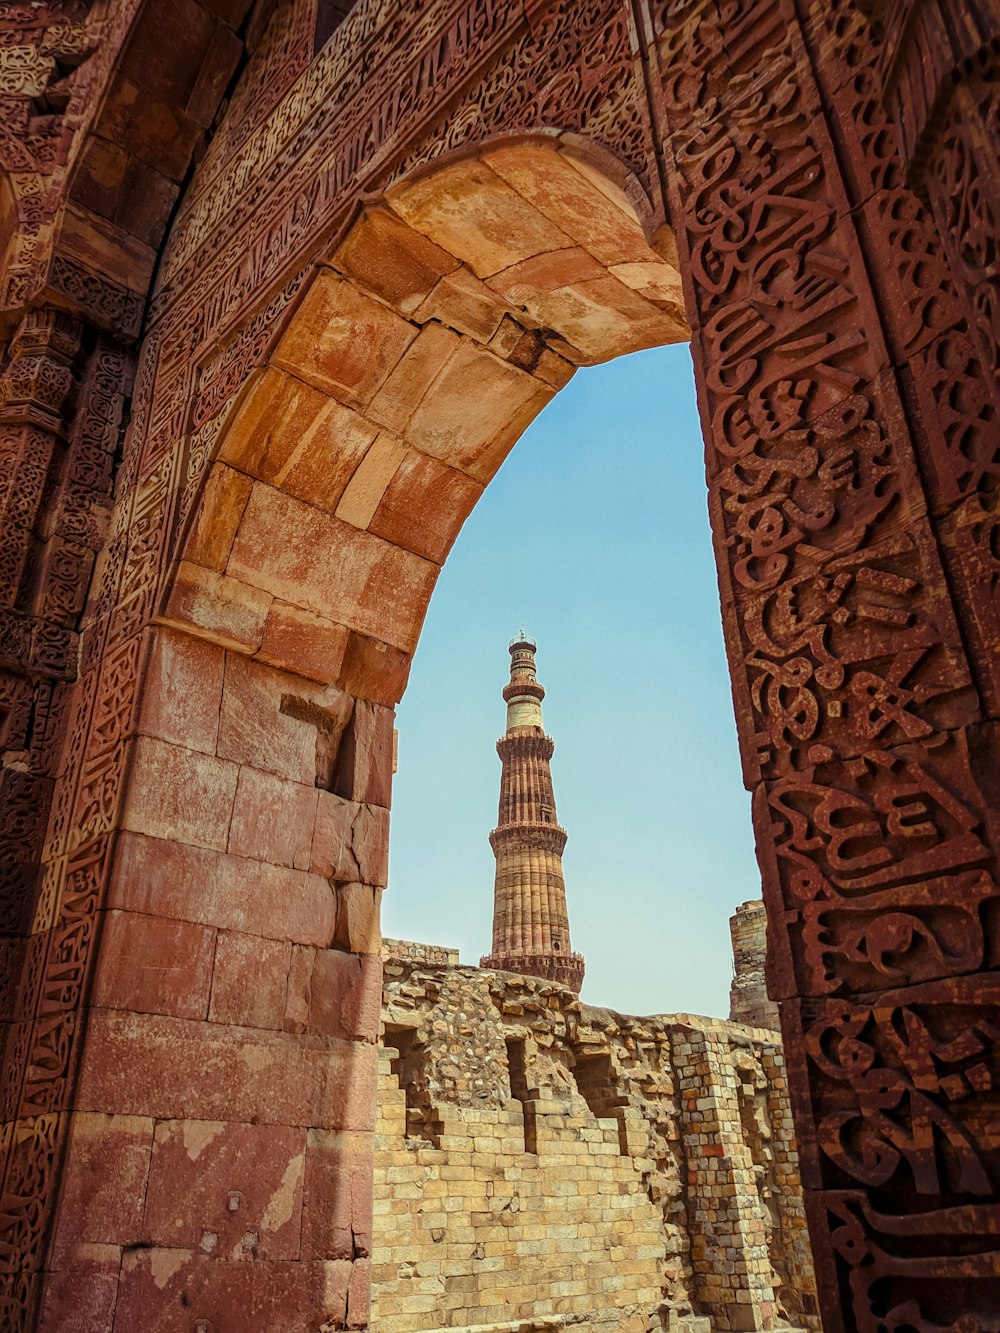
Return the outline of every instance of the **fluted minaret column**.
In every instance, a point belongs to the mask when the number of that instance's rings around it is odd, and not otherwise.
[[[584,975],[584,959],[571,951],[562,859],[567,833],[557,823],[550,764],[555,744],[543,731],[541,704],[545,691],[536,679],[535,642],[522,633],[509,644],[511,659],[510,680],[502,693],[507,706],[507,733],[496,743],[502,766],[498,824],[489,836],[496,860],[492,954],[481,959],[481,966],[533,975],[557,981],[579,993]]]

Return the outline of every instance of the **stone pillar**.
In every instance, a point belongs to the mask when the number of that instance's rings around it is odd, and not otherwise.
[[[753,900],[741,904],[730,919],[730,930],[733,950],[734,974],[730,990],[730,1020],[772,1030],[779,1028],[778,1006],[768,999],[765,972],[766,946],[766,916],[763,900]]]
[[[692,328],[727,648],[768,914],[769,990],[779,1000],[806,1201],[827,1333],[901,1325],[923,1329],[991,1315],[995,1307],[998,1145],[994,1130],[1000,1059],[992,1018],[996,1003],[997,787],[996,424],[978,345],[937,229],[905,182],[873,62],[880,40],[852,3],[809,6],[774,0],[725,9],[708,0],[650,4],[667,187]]]
[[[0,1323],[20,1329],[37,1300],[55,1172],[67,1055],[63,1018],[79,1000],[85,978],[80,959],[81,928],[73,895],[61,914],[52,910],[41,867],[44,846],[66,848],[65,825],[46,835],[55,786],[67,766],[64,742],[67,718],[81,704],[72,687],[87,651],[78,624],[95,558],[104,543],[129,357],[120,347],[59,310],[43,308],[24,314],[9,347],[9,360],[0,384],[0,1006],[3,1016],[4,1199],[0,1227]]]
[[[510,643],[511,664],[510,679],[502,694],[507,705],[507,730],[496,746],[503,765],[498,825],[489,836],[496,860],[492,953],[481,959],[481,966],[545,977],[580,991],[584,973],[584,958],[571,950],[562,859],[567,834],[557,823],[550,763],[555,744],[543,731],[541,705],[545,692],[537,678],[535,659],[536,644],[522,633]]]
[[[80,327],[72,320],[52,310],[26,313],[8,348],[9,362],[0,383],[0,691],[2,768],[0,772],[0,802],[4,812],[0,838],[0,927],[4,940],[4,975],[9,985],[17,985],[21,949],[14,941],[30,934],[40,855],[53,784],[52,755],[39,754],[38,737],[63,681],[75,675],[76,637],[36,610],[40,530],[46,501],[50,502],[54,468],[67,444],[64,411],[75,384],[74,367],[80,352]],[[16,1083],[21,1073],[8,1069]]]
[[[698,1303],[720,1330],[768,1330],[777,1324],[777,1309],[763,1216],[759,1208],[752,1155],[740,1132],[740,1109],[735,1076],[724,1076],[729,1067],[724,1041],[701,1029],[678,1029],[673,1042],[674,1062],[680,1088],[683,1141],[687,1166],[688,1223]]]

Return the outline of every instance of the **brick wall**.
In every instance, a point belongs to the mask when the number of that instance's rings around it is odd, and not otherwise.
[[[637,1333],[665,1329],[702,1333],[792,1326],[819,1330],[780,1046],[775,1033],[686,1015],[635,1018],[586,1006],[555,982],[453,965],[429,965],[392,949],[386,963],[377,1125],[373,1251],[373,1317],[378,1333],[552,1320]]]

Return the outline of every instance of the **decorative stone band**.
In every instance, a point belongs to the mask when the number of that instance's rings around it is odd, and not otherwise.
[[[485,969],[510,972],[543,978],[565,986],[578,995],[584,978],[585,964],[583,955],[573,952],[564,954],[492,954],[480,958],[480,967]]]
[[[502,692],[502,696],[505,702],[509,702],[513,697],[530,696],[541,702],[545,696],[545,689],[536,681],[520,678],[511,681],[505,686]]]
[[[0,667],[51,679],[72,680],[76,677],[79,636],[71,630],[13,608],[0,610]]]
[[[554,752],[554,741],[546,735],[525,732],[520,734],[508,734],[497,741],[497,751],[502,761],[506,761],[515,756],[540,758],[550,760]]]
[[[520,822],[515,824],[509,824],[493,829],[489,835],[490,844],[495,853],[500,847],[511,848],[536,849],[551,851],[561,857],[568,837],[566,830],[559,825],[542,823]]]

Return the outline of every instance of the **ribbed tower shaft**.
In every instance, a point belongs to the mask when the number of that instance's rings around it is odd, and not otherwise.
[[[496,745],[502,764],[498,824],[489,836],[496,860],[492,953],[481,960],[481,966],[533,975],[560,982],[579,993],[584,975],[584,958],[571,950],[562,860],[567,834],[557,823],[550,763],[555,744],[543,731],[541,705],[545,691],[536,679],[535,643],[522,635],[510,643],[511,675],[503,694],[507,707],[507,732]]]

